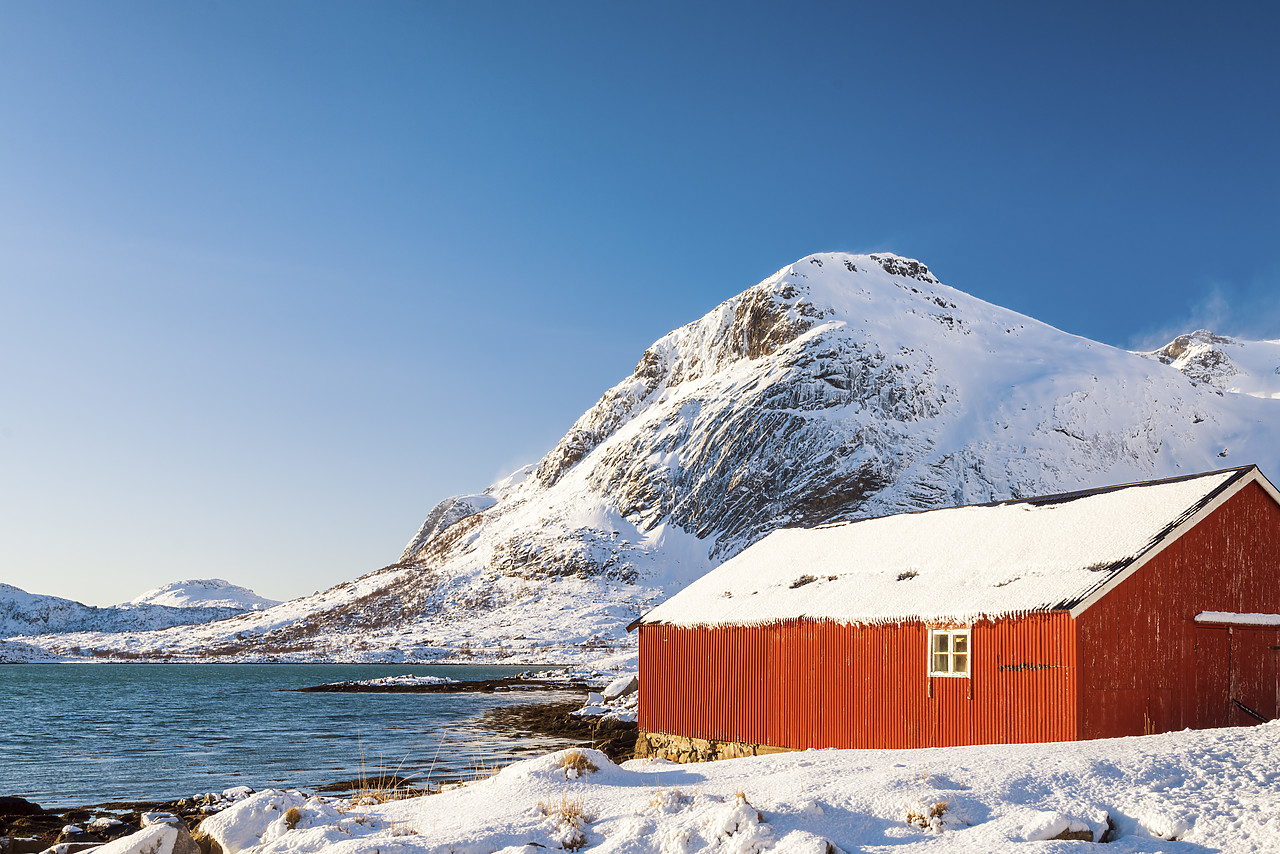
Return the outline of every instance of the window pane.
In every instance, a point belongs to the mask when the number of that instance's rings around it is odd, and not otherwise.
[[[950,656],[945,653],[935,653],[933,656],[933,671],[942,673],[949,672],[949,662]]]
[[[957,633],[953,636],[954,652],[958,654],[968,653],[968,637],[967,633]]]
[[[968,673],[967,654],[959,654],[959,653],[954,656],[953,665],[954,672],[959,673]]]
[[[945,653],[950,651],[950,636],[944,632],[935,632],[933,635],[933,648],[935,653]]]

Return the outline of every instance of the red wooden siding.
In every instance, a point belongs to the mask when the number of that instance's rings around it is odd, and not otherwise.
[[[920,623],[874,626],[799,621],[762,627],[687,628],[653,625],[640,627],[641,672],[640,728],[652,732],[795,748],[820,747],[890,748],[982,743],[1064,740],[1078,737],[1074,624],[1064,611],[996,622],[982,621],[972,627],[971,677],[927,677],[928,627]]]
[[[1198,626],[1193,619],[1198,612],[1280,613],[1280,508],[1260,486],[1251,483],[1078,617],[1079,654],[1083,677],[1081,685],[1082,737],[1105,737],[1256,722],[1231,701],[1236,699],[1270,718],[1278,715],[1276,646],[1280,646],[1280,634],[1274,630]]]

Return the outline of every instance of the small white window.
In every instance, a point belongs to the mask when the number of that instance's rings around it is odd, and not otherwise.
[[[969,628],[960,629],[931,630],[929,634],[930,652],[930,661],[929,670],[931,676],[969,676],[969,659],[970,655]]]

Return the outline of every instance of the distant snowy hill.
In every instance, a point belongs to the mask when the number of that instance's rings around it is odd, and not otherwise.
[[[530,661],[581,661],[630,642],[623,627],[635,616],[774,529],[1134,481],[1256,463],[1272,478],[1280,477],[1280,342],[1243,342],[1198,331],[1150,354],[1136,354],[1074,336],[944,285],[921,263],[897,256],[828,253],[804,258],[657,341],[642,354],[633,373],[605,393],[538,464],[481,493],[439,502],[395,564],[321,593],[209,625],[147,633],[58,640],[140,654],[242,658],[409,660],[451,656]],[[46,639],[24,637],[20,642],[51,647]]]
[[[1210,384],[1222,391],[1272,399],[1280,398],[1280,340],[1253,342],[1241,341],[1218,335],[1204,329],[1178,337],[1159,350],[1139,354],[1174,367],[1195,381]]]
[[[130,601],[127,606],[154,605],[181,608],[222,608],[243,611],[267,608],[280,604],[279,600],[273,600],[260,596],[247,588],[235,585],[221,579],[197,579],[170,583],[146,592]]]
[[[66,598],[28,593],[11,585],[0,583],[0,637],[75,632],[95,632],[108,633],[155,630],[217,621],[258,608],[270,607],[279,603],[256,595],[252,591],[217,579],[173,583],[151,591],[127,603],[108,607],[89,606]]]

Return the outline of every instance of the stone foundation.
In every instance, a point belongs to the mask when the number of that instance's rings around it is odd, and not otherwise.
[[[637,758],[649,757],[660,758],[683,763],[707,761],[788,752],[793,749],[730,741],[717,741],[641,731],[639,731],[634,752]]]

